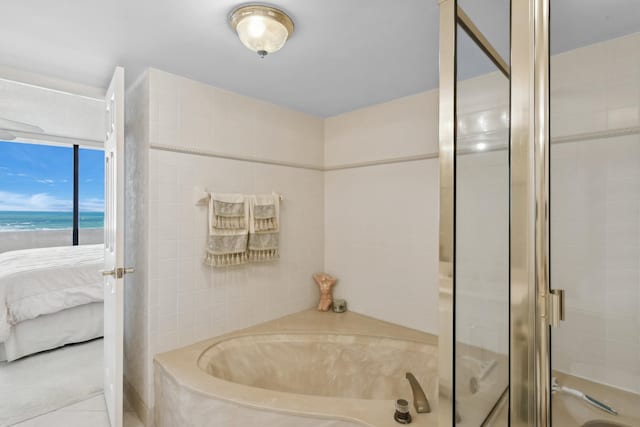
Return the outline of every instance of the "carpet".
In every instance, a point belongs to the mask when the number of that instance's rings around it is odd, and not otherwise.
[[[0,426],[7,426],[63,407],[86,399],[103,392],[103,339],[97,339],[85,343],[75,344],[29,356],[12,362],[0,362]]]

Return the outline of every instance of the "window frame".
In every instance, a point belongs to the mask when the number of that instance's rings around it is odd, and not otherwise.
[[[72,246],[79,246],[79,149],[79,145],[75,144],[73,146],[73,209],[72,242]]]

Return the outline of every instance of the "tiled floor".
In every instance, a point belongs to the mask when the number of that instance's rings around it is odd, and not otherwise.
[[[105,405],[103,395],[99,395],[86,400],[20,423],[13,426],[15,427],[110,427]],[[125,412],[124,421],[124,427],[144,427],[141,422],[132,412]]]

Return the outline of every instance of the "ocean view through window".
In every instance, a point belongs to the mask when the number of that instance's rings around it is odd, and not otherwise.
[[[73,244],[74,188],[74,175],[73,146],[65,145],[50,145],[0,141],[0,253],[11,250],[41,247],[64,246]],[[103,239],[104,209],[104,155],[102,150],[80,147],[78,167],[78,212],[79,244],[101,243]]]

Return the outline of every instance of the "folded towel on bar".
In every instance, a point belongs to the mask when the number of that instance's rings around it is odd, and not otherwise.
[[[228,229],[235,230],[247,228],[247,205],[244,194],[227,194],[211,193],[209,201],[209,224],[210,234],[214,234],[214,229]]]
[[[279,210],[280,196],[276,194],[269,195],[256,195],[251,197],[249,201],[250,208],[248,254],[249,261],[254,262],[264,262],[277,260],[279,257]]]
[[[250,208],[244,195],[240,194],[217,194],[211,193],[209,204],[209,233],[204,262],[215,267],[220,267],[238,265],[248,262],[248,255],[247,251],[249,235],[249,212]]]

